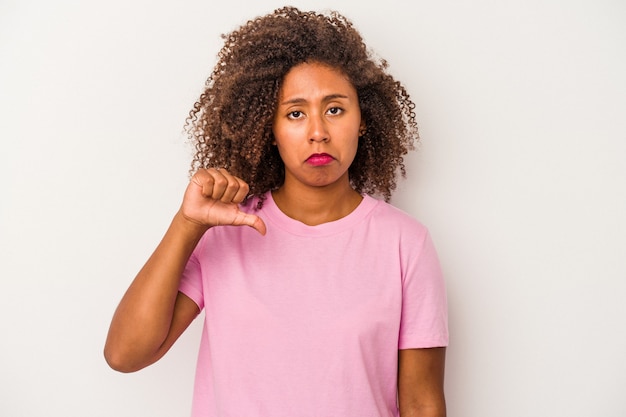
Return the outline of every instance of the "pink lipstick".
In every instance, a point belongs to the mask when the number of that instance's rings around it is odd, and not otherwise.
[[[309,164],[315,166],[321,166],[326,165],[334,161],[334,159],[331,155],[324,153],[315,153],[317,154],[313,154],[305,161]]]

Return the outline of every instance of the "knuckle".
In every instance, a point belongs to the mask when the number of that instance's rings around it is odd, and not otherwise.
[[[239,190],[240,186],[238,182],[234,181],[230,181],[227,185],[227,189],[230,191],[235,191]]]
[[[213,181],[216,186],[225,187],[228,185],[228,181],[225,177],[221,176],[216,176],[218,177],[213,177]]]

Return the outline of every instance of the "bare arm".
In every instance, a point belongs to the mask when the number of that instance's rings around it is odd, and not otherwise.
[[[115,311],[105,346],[105,358],[111,367],[122,372],[130,372],[138,370],[152,363],[164,354],[165,343],[169,335],[170,346],[199,312],[193,301],[181,299],[182,295],[178,297],[178,287],[183,269],[197,243],[202,235],[203,230],[190,224],[178,212],[163,239],[130,286]],[[178,334],[170,333],[170,328],[176,328]],[[177,321],[172,320],[176,314]]]
[[[240,212],[237,205],[244,199],[249,190],[246,183],[224,171],[212,170],[201,170],[195,174],[186,190],[182,205],[159,245],[135,278],[120,302],[113,317],[104,349],[105,358],[112,368],[124,372],[133,372],[151,364],[164,355],[199,312],[195,303],[186,296],[178,292],[181,275],[190,256],[203,234],[211,227],[219,225],[248,225],[265,234],[265,226],[262,220],[255,216]]]
[[[445,348],[431,348],[429,349],[408,349],[399,351],[398,394],[400,417],[446,417],[446,407],[444,393]]]

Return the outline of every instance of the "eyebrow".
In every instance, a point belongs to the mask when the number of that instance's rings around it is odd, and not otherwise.
[[[280,103],[280,105],[297,104],[304,103],[308,101],[304,98],[300,98],[296,97],[288,100],[286,100]],[[327,102],[327,101],[331,101],[337,99],[349,99],[349,97],[345,95],[341,94],[331,94],[326,96],[325,96],[322,101]]]

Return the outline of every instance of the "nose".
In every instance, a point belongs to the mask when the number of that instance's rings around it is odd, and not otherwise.
[[[309,134],[309,140],[311,143],[316,142],[329,142],[329,136],[326,124],[326,122],[323,117],[319,116],[310,117]]]

